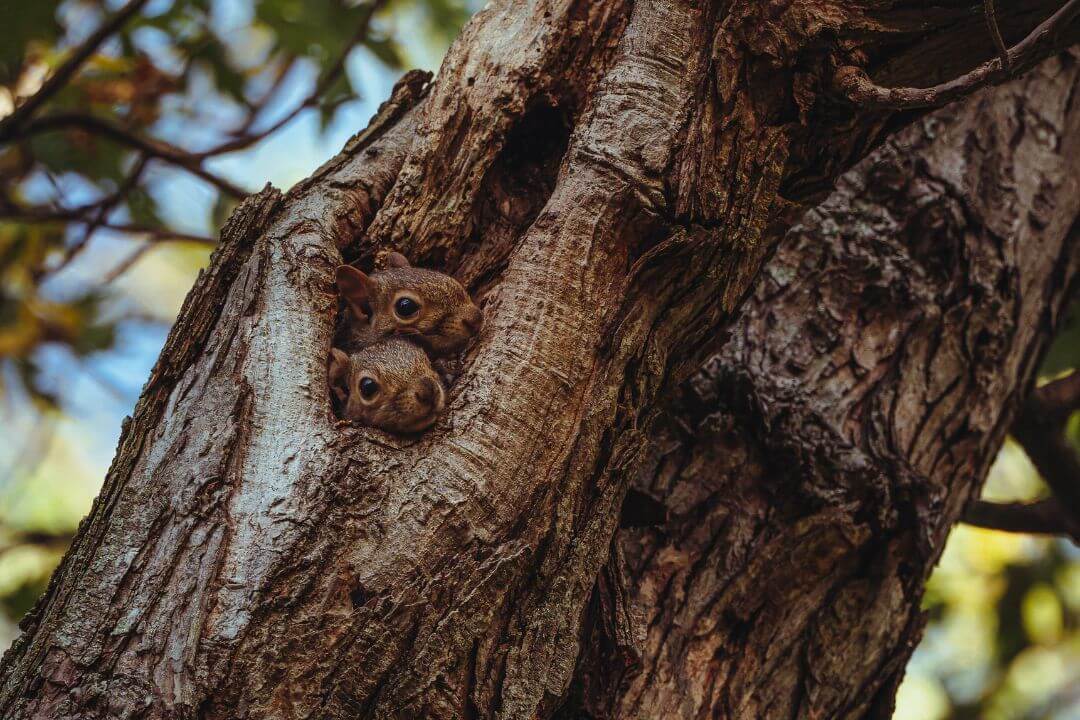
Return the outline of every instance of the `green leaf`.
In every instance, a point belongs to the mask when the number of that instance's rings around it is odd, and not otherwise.
[[[9,85],[16,80],[26,56],[29,44],[36,41],[46,46],[52,46],[58,38],[61,29],[56,17],[59,0],[0,0],[0,16],[3,20],[3,42],[0,42],[0,84]]]
[[[20,585],[14,592],[0,598],[0,606],[8,617],[16,621],[22,618],[34,605],[46,588],[48,583],[48,574]]]
[[[369,11],[365,4],[349,5],[337,0],[319,0],[306,2],[302,0],[256,0],[255,17],[270,28],[276,35],[278,48],[290,55],[315,59],[322,69],[329,65],[349,44]]]
[[[40,370],[34,361],[25,357],[15,358],[14,367],[21,383],[32,399],[40,405],[48,409],[57,409],[59,405],[57,396],[53,393],[42,388],[39,380]]]
[[[326,89],[319,99],[318,105],[320,112],[321,127],[324,131],[331,121],[336,111],[341,104],[356,97],[356,93],[346,72],[341,72]]]
[[[19,303],[13,298],[9,296],[0,287],[0,334],[2,334],[5,328],[13,326],[17,321],[19,317],[18,307]]]
[[[87,324],[75,338],[71,346],[76,355],[82,356],[109,349],[115,343],[116,335],[116,328],[114,324]]]
[[[388,66],[392,68],[400,68],[404,66],[404,61],[397,43],[387,38],[369,37],[363,43],[376,57]]]
[[[221,228],[235,209],[239,206],[239,201],[234,198],[219,193],[212,209],[211,218],[211,223],[213,228]]]
[[[15,223],[1,223],[0,228],[0,274],[17,263],[24,262],[28,243],[28,235]]]
[[[246,80],[243,74],[233,67],[229,61],[226,48],[214,36],[206,35],[188,47],[189,55],[193,60],[202,61],[203,65],[211,71],[217,88],[231,97],[242,103],[245,99]]]
[[[134,223],[140,225],[158,228],[164,228],[165,224],[159,213],[159,208],[157,202],[151,194],[143,187],[136,187],[127,195],[126,206]]]
[[[81,174],[92,182],[108,179],[118,182],[124,177],[124,160],[131,151],[113,142],[76,131],[55,131],[34,136],[30,141],[32,153],[41,165],[56,174],[71,172]]]
[[[462,2],[456,2],[452,0],[426,0],[422,5],[428,14],[434,30],[451,39],[468,20],[471,15]]]
[[[1062,373],[1070,369],[1080,369],[1080,298],[1076,298],[1071,304],[1060,326],[1058,333],[1053,341],[1040,369],[1040,374],[1044,376],[1054,376]]]

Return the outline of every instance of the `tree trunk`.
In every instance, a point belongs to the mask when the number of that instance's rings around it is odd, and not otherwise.
[[[270,188],[245,202],[223,230],[223,245],[193,289],[123,436],[102,493],[3,668],[0,709],[4,718],[550,717],[559,709],[573,678],[596,578],[608,557],[627,487],[642,462],[658,404],[709,354],[788,217],[910,115],[854,107],[831,94],[837,65],[862,65],[883,83],[932,82],[992,55],[980,15],[963,6],[806,1],[785,4],[605,2],[492,3],[465,28],[432,86],[419,73],[407,76],[367,130],[287,197]],[[917,569],[883,570],[848,600],[896,601],[893,621],[906,619],[948,511],[970,493],[971,477],[922,498],[881,496],[882,516],[857,525],[847,510],[892,488],[892,477],[834,476],[830,458],[855,463],[862,445],[920,443],[948,456],[935,435],[955,396],[927,397],[907,415],[882,424],[884,435],[824,424],[810,433],[783,411],[783,368],[766,367],[781,385],[761,387],[753,404],[775,434],[772,440],[819,474],[814,484],[797,477],[747,497],[747,524],[766,517],[779,545],[745,540],[722,642],[758,647],[779,618],[815,611],[869,559],[894,558],[867,536],[896,538],[896,557],[918,538]],[[325,364],[337,308],[330,275],[340,256],[369,258],[392,246],[424,265],[452,270],[485,302],[486,324],[436,428],[412,442],[335,422],[327,396]],[[783,706],[748,663],[714,687],[730,712]],[[967,320],[956,320],[933,343],[956,370],[961,349],[993,350]],[[1055,4],[1009,2],[997,12],[1015,36],[1050,14]],[[764,366],[761,347],[746,333],[719,383],[734,389],[739,367]],[[869,377],[898,371],[888,337],[858,352]],[[781,692],[809,691],[851,680],[840,666],[823,667]],[[774,564],[778,553],[817,548],[813,567]],[[937,462],[892,468],[907,491]],[[770,584],[783,589],[765,613],[744,601]],[[955,280],[962,292],[997,286],[977,275]],[[1031,211],[1056,229],[1058,206],[1044,218],[1041,198]],[[812,372],[822,373],[828,342],[802,348],[822,355]],[[822,375],[821,397],[844,387]],[[613,688],[609,706],[635,702]],[[873,636],[887,654],[885,627]],[[937,363],[926,360],[935,393]],[[1056,302],[1062,275],[1043,305]],[[1009,389],[1031,373],[1008,375]]]
[[[923,586],[965,504],[977,495],[1080,275],[1080,52],[1048,61],[1028,77],[936,113],[893,137],[842,179],[836,191],[789,232],[768,264],[720,353],[681,389],[658,424],[650,459],[634,481],[612,555],[591,603],[593,632],[584,644],[570,708],[603,718],[800,717],[832,718],[891,717],[894,693],[925,622],[920,607]]]

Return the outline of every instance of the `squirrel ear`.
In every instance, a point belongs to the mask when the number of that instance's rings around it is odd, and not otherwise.
[[[349,357],[345,352],[337,348],[331,348],[328,366],[328,378],[332,386],[345,378],[349,365]]]
[[[370,308],[370,300],[372,293],[372,282],[370,277],[363,272],[349,265],[339,265],[336,270],[336,284],[340,296],[344,298],[361,320],[368,316]]]
[[[386,260],[388,267],[395,268],[406,268],[411,266],[407,258],[402,254],[396,251],[390,253],[386,256]]]

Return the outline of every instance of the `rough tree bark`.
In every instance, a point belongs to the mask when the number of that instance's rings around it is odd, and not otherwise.
[[[605,2],[493,3],[478,14],[452,48],[435,84],[410,74],[374,121],[342,154],[285,196],[270,188],[245,202],[223,231],[223,245],[191,294],[125,431],[101,495],[3,667],[0,713],[4,718],[550,717],[560,708],[577,667],[582,625],[658,404],[707,356],[788,218],[911,114],[861,109],[831,96],[835,67],[859,65],[885,84],[923,84],[955,74],[993,54],[979,13],[960,3],[853,2]],[[330,273],[340,254],[367,259],[392,246],[423,264],[452,270],[486,301],[486,324],[438,426],[416,442],[335,423],[327,397],[324,365],[336,313]],[[1012,40],[1052,12],[1055,2],[1002,3],[997,14]],[[803,531],[827,557],[839,559],[863,536]],[[769,517],[821,499],[776,495]],[[732,683],[732,711],[763,700],[742,695],[762,688]],[[749,564],[740,589],[769,579]],[[734,630],[750,634],[752,612]]]
[[[592,632],[585,643],[566,717],[641,718],[889,717],[907,659],[922,634],[922,587],[965,503],[975,497],[1025,395],[1066,303],[1080,281],[1080,51],[1047,61],[1032,75],[930,116],[895,136],[841,179],[837,191],[790,229],[741,312],[722,351],[683,387],[657,423],[653,448],[624,506],[624,524],[590,606]]]

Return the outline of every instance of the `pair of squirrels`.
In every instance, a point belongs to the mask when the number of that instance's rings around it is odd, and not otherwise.
[[[445,406],[446,389],[431,360],[451,357],[461,352],[479,330],[484,316],[460,283],[450,276],[436,271],[412,267],[404,256],[394,251],[386,257],[387,269],[369,274],[345,264],[336,269],[336,286],[346,306],[346,320],[337,335],[328,362],[328,381],[345,418],[394,433],[418,433],[432,426]]]

